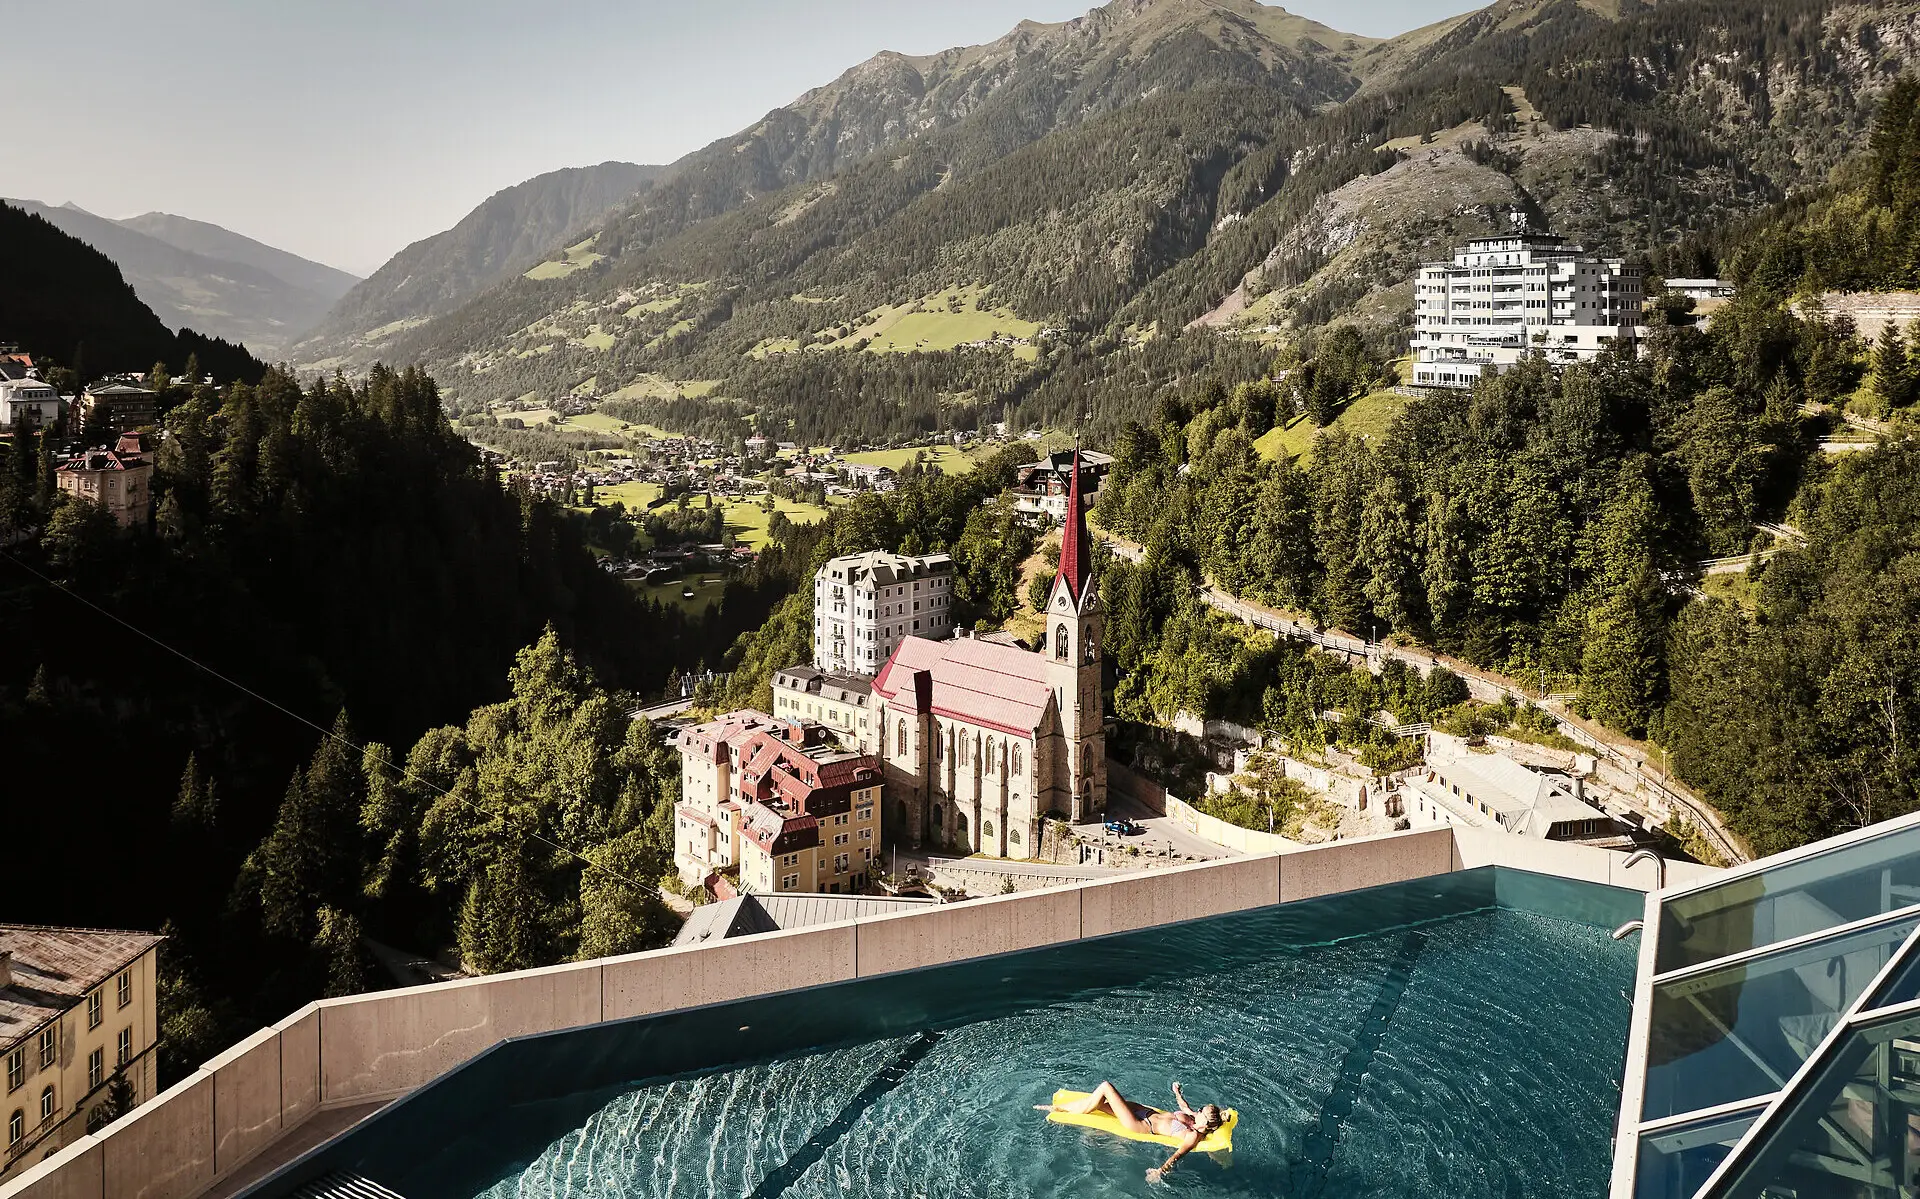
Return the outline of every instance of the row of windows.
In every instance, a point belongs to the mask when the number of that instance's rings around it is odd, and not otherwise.
[[[37,1070],[51,1069],[57,1062],[59,1033],[58,1025],[42,1029],[37,1044]],[[24,1085],[27,1075],[27,1047],[23,1045],[10,1053],[6,1060],[7,1091],[11,1093]],[[97,1029],[104,1020],[104,987],[91,991],[86,998],[87,1026],[89,1030]],[[130,969],[117,976],[115,984],[117,1008],[124,1009],[132,1004],[132,973]],[[120,1032],[121,1052],[120,1060],[124,1063],[130,1055],[131,1027]]]
[[[97,1047],[88,1055],[87,1084],[89,1094],[99,1089],[106,1080],[103,1049]],[[7,1145],[9,1153],[17,1151],[25,1136],[25,1109],[15,1109],[9,1116],[7,1128]],[[41,1090],[38,1107],[39,1123],[44,1126],[53,1119],[59,1108],[55,1087],[49,1083]],[[131,1027],[119,1032],[116,1049],[116,1068],[126,1066],[132,1059]]]

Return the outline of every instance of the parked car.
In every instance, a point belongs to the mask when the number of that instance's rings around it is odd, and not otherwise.
[[[1135,822],[1125,819],[1117,819],[1106,822],[1105,829],[1108,833],[1120,836],[1132,836],[1144,833],[1144,828]]]

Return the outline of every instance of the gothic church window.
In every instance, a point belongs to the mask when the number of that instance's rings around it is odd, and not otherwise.
[[[1056,634],[1055,656],[1057,660],[1064,661],[1068,658],[1070,638],[1067,626],[1063,623],[1058,626]]]

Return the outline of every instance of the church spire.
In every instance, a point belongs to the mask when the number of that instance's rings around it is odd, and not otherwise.
[[[1092,562],[1089,553],[1091,548],[1086,528],[1081,489],[1082,470],[1078,447],[1073,451],[1070,486],[1063,535],[1060,570],[1069,592],[1076,605],[1084,600],[1086,586],[1091,573]]]

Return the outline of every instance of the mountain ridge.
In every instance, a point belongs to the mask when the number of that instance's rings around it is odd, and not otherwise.
[[[309,363],[351,353],[358,341],[379,330],[446,313],[479,292],[537,264],[566,238],[593,224],[621,202],[665,177],[670,168],[611,161],[550,171],[493,193],[451,228],[409,244],[345,294],[300,334],[298,351]]]
[[[181,247],[130,224],[102,217],[70,204],[57,207],[33,200],[7,199],[7,203],[39,216],[111,258],[144,304],[173,330],[189,328],[242,345],[261,358],[275,358],[291,346],[293,336],[325,312],[340,294],[301,285],[256,264],[211,256]],[[165,225],[177,235],[230,246],[263,263],[283,255],[307,265],[294,273],[326,283],[330,269],[203,222],[190,222],[200,229],[187,229],[175,217]]]
[[[223,380],[256,380],[264,367],[240,346],[187,329],[172,331],[141,299],[111,257],[41,216],[9,202],[0,202],[0,243],[8,246],[8,270],[0,273],[0,340],[18,343],[28,351],[80,374],[82,383],[109,371],[146,371],[158,360],[180,370],[189,355],[197,356],[203,369]]]
[[[311,292],[339,297],[362,280],[353,273],[287,251],[212,223],[154,210],[133,217],[115,219],[115,223],[192,253],[253,266]]]

